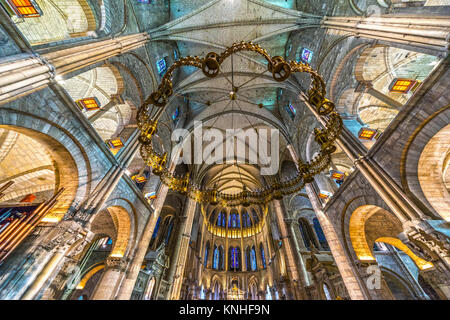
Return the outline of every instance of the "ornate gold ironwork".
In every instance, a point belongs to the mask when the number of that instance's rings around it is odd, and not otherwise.
[[[326,88],[323,78],[307,64],[295,61],[286,61],[280,56],[271,57],[266,50],[250,42],[240,42],[233,45],[220,54],[213,52],[207,54],[204,58],[187,56],[179,59],[165,73],[157,90],[151,94],[140,109],[137,116],[137,123],[141,132],[139,140],[141,144],[140,152],[143,159],[153,169],[153,173],[160,176],[162,182],[172,190],[185,194],[199,203],[221,204],[228,206],[235,206],[239,205],[248,206],[252,204],[263,205],[274,199],[280,199],[284,196],[298,192],[308,183],[312,182],[314,176],[329,167],[331,160],[331,155],[336,149],[334,142],[341,132],[343,125],[341,117],[335,110],[335,106],[333,102],[325,98]],[[157,131],[158,120],[173,93],[173,86],[172,79],[174,70],[183,66],[192,66],[202,70],[206,77],[213,78],[219,74],[221,65],[227,57],[241,51],[250,51],[262,55],[268,63],[268,71],[272,73],[274,80],[281,82],[286,80],[293,73],[303,72],[309,74],[311,78],[311,83],[307,94],[309,102],[326,121],[327,125],[324,129],[315,128],[315,141],[320,145],[321,150],[317,156],[309,162],[305,163],[299,161],[297,174],[293,178],[272,184],[260,189],[251,191],[245,188],[240,193],[234,194],[222,193],[216,189],[201,189],[189,181],[189,174],[183,177],[177,177],[167,169],[167,153],[160,155],[152,149],[152,137]]]

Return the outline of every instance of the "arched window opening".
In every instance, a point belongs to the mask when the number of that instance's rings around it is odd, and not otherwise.
[[[266,269],[266,264],[265,253],[264,248],[262,243],[260,243],[260,250],[262,263],[263,269]]]
[[[210,246],[209,241],[208,241],[205,248],[204,261],[204,266],[207,267],[208,258],[209,250]]]
[[[301,218],[299,220],[299,227],[305,247],[310,250],[312,245],[316,246],[317,248],[317,244],[315,242],[314,236],[312,232],[311,228],[309,224],[305,219]]]
[[[235,271],[240,271],[240,251],[239,247],[230,247],[229,251],[230,263],[230,270]]]
[[[225,227],[226,227],[226,212],[222,212],[222,226]]]
[[[243,214],[242,212],[242,225],[244,228],[251,227],[252,224],[251,223],[250,214],[249,216],[248,212],[244,212]]]
[[[161,220],[161,216],[159,216],[157,221],[152,235],[152,240],[153,242],[156,238],[158,234],[159,229]]]
[[[221,224],[222,222],[222,212],[220,212],[217,219],[217,225],[219,226],[223,225]]]
[[[175,126],[176,126],[179,120],[180,116],[180,110],[178,106],[172,115],[172,120]]]
[[[219,270],[225,270],[224,259],[224,251],[223,246],[219,246]]]
[[[318,218],[314,218],[313,221],[314,228],[320,244],[323,250],[329,251],[330,250],[325,236],[318,220]]]
[[[252,213],[253,223],[256,224],[259,222],[259,219],[257,214],[255,210],[253,208]]]
[[[170,240],[172,231],[174,224],[174,219],[171,219],[170,223],[169,224],[165,240],[165,244],[168,245]]]
[[[218,270],[219,268],[219,250],[217,246],[214,246],[213,264],[213,269]]]
[[[256,271],[257,269],[256,252],[255,247],[253,246],[250,252],[251,264],[251,269],[252,271]]]

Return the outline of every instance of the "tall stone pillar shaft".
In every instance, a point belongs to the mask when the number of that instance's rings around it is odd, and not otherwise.
[[[135,254],[133,258],[125,279],[121,287],[117,300],[129,300],[131,296],[133,290],[140,270],[149,246],[153,233],[156,223],[158,219],[166,198],[169,189],[166,185],[162,185],[159,190],[157,199],[154,205],[155,210],[148,219],[147,223],[144,230],[143,230],[141,238],[137,246]]]
[[[301,282],[299,271],[298,271],[291,242],[289,240],[289,232],[286,225],[284,218],[284,212],[281,201],[277,200],[273,200],[273,205],[280,234],[283,245],[283,249],[286,259],[286,264],[287,272],[291,282],[293,288],[295,299],[300,300],[306,298],[304,293],[300,292],[298,285],[300,280]]]
[[[308,273],[306,269],[305,259],[304,258],[300,251],[299,243],[299,239],[297,237],[296,231],[294,230],[299,228],[298,223],[299,222],[295,221],[292,220],[288,222],[290,229],[290,231],[292,235],[295,248],[298,254],[298,257],[299,265],[301,269],[303,276],[303,281],[305,285],[306,286],[310,286],[311,284]],[[305,247],[303,243],[302,241],[303,248],[304,247]]]
[[[39,291],[50,276],[60,263],[64,257],[67,248],[58,248],[44,267],[35,280],[22,297],[21,300],[32,300]]]
[[[101,278],[93,294],[92,299],[95,300],[113,300],[118,287],[120,279],[125,271],[126,267],[126,262],[124,258],[120,257],[107,257],[105,269]]]
[[[404,192],[387,173],[373,161],[365,158],[366,151],[352,134],[344,127],[341,135],[337,138],[336,143],[344,152],[359,170],[400,221],[403,223],[413,220],[426,220],[427,218],[418,207]],[[302,93],[299,98],[305,103],[321,124],[325,126],[327,122],[326,119],[319,115],[313,106],[309,102],[306,96]]]
[[[322,210],[321,204],[316,192],[311,184],[307,184],[305,187],[306,191],[326,238],[336,264],[342,277],[343,281],[352,300],[361,300],[365,299],[364,291],[359,282],[358,277],[353,268],[346,254],[342,244],[332,223]],[[292,145],[288,145],[288,149],[295,163],[298,163],[298,157]]]
[[[111,39],[97,41],[86,44],[82,44],[66,49],[61,49],[51,52],[40,54],[26,54],[24,53],[6,57],[0,59],[0,105],[36,91],[48,86],[54,81],[56,76],[62,76],[72,72],[107,59],[138,48],[146,44],[149,39],[149,35],[145,33],[140,33]]]
[[[156,224],[167,196],[169,189],[167,185],[161,185],[161,186],[157,194],[157,198],[154,204],[154,212],[149,217],[145,226],[138,244],[126,277],[124,280],[119,292],[117,299],[120,300],[128,300],[130,299],[140,270],[151,241]],[[177,150],[174,150],[174,155],[169,171],[173,172],[180,156],[181,149]]]
[[[185,269],[186,262],[189,249],[189,243],[192,229],[196,206],[196,202],[192,199],[188,198],[185,208],[184,213],[184,219],[180,227],[180,234],[178,238],[177,245],[175,249],[174,258],[171,263],[174,268],[173,270],[173,274],[169,274],[169,282],[172,282],[171,288],[170,299],[173,300],[178,300],[180,296],[180,293],[183,281],[183,277]]]
[[[324,17],[322,21],[322,27],[343,31],[352,34],[357,37],[362,37],[370,39],[374,39],[400,45],[412,51],[417,51],[440,56],[446,56],[449,47],[448,40],[450,32],[450,20],[448,16],[408,16],[408,17],[392,15],[375,15],[368,17]]]

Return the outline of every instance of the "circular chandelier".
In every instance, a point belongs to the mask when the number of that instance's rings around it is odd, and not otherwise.
[[[336,149],[334,142],[340,134],[343,126],[342,119],[336,111],[334,103],[325,98],[326,92],[325,83],[322,77],[308,65],[298,61],[286,61],[280,56],[271,57],[266,50],[257,45],[250,42],[240,42],[233,45],[220,54],[213,52],[208,53],[204,58],[187,56],[179,59],[173,63],[162,78],[157,90],[150,95],[139,110],[137,116],[137,124],[140,131],[140,154],[147,165],[152,168],[152,173],[160,177],[161,181],[170,189],[186,195],[199,203],[208,203],[212,205],[237,206],[264,205],[274,199],[279,201],[285,196],[299,192],[308,183],[313,182],[315,176],[329,167],[331,160],[331,155]],[[301,72],[310,74],[311,82],[307,95],[309,102],[326,122],[325,129],[314,128],[315,140],[320,146],[320,152],[309,162],[298,161],[296,174],[292,178],[281,180],[254,190],[248,190],[244,184],[242,191],[234,194],[220,192],[216,187],[211,188],[199,187],[190,180],[188,172],[185,176],[175,176],[167,167],[167,153],[159,154],[152,148],[152,137],[157,131],[158,122],[171,97],[174,93],[172,79],[175,69],[185,66],[191,66],[201,69],[204,75],[210,78],[214,78],[219,74],[221,65],[227,58],[240,51],[247,51],[256,53],[264,57],[267,62],[267,67],[275,81],[282,82],[288,79],[292,73]]]

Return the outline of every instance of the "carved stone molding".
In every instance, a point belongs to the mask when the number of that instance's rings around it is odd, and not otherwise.
[[[127,263],[125,258],[121,257],[111,257],[111,256],[106,259],[106,269],[112,269],[116,271],[121,271],[121,272],[126,270]]]

